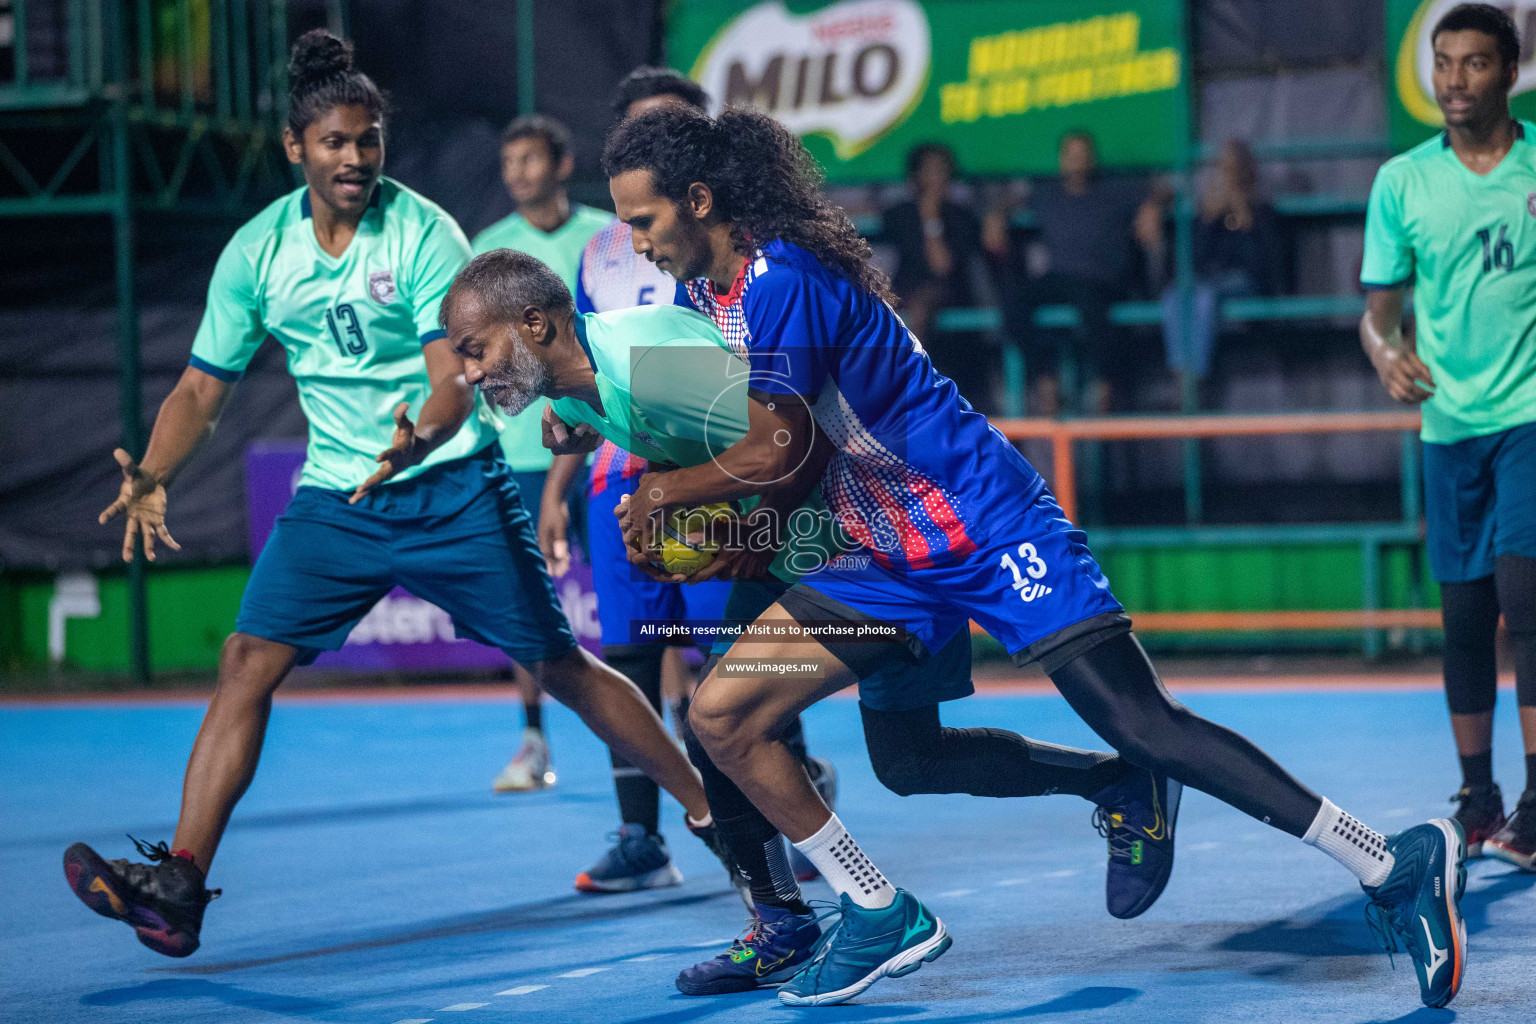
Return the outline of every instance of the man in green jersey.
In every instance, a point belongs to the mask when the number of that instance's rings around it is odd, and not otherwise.
[[[582,252],[589,239],[614,219],[609,213],[570,201],[565,186],[575,167],[570,134],[562,123],[545,115],[529,115],[514,120],[502,134],[501,177],[516,205],[516,211],[476,234],[471,246],[475,255],[504,247],[530,254],[554,269],[568,287],[574,289]],[[538,686],[525,669],[513,668],[524,701],[525,727],[522,746],[492,784],[497,792],[517,792],[543,788],[556,782],[542,726]],[[544,482],[553,455],[540,443],[542,403],[517,416],[507,418],[500,432],[501,446],[537,528]]]
[[[744,346],[730,344],[715,322],[684,306],[649,305],[578,315],[568,292],[547,268],[519,253],[501,252],[477,257],[458,277],[443,308],[450,341],[466,361],[466,377],[498,405],[513,411],[548,395],[554,414],[546,441],[557,450],[579,447],[568,435],[583,424],[625,450],[670,467],[706,465],[749,432],[749,373]],[[998,729],[943,728],[937,705],[972,693],[968,634],[963,633],[920,666],[888,658],[860,680],[861,713],[872,766],[878,779],[897,794],[962,793],[1003,798],[1065,793],[1125,811],[1125,791],[1149,775],[1115,755],[1053,746]],[[781,980],[804,963],[819,929],[786,864],[779,832],[717,767],[690,728],[686,737],[690,756],[702,773],[714,816],[751,888],[755,917],[751,931],[725,952],[681,972],[676,986],[691,996],[739,991]],[[753,621],[795,581],[849,550],[822,503],[817,485],[826,458],[814,453],[764,494],[764,505],[750,509],[726,552],[693,579],[723,568],[748,575],[771,562],[772,582],[737,580],[724,611],[725,629]],[[1135,916],[1154,902],[1168,874],[1149,860],[1139,906],[1118,916]],[[714,647],[718,655],[736,638],[728,631]]]
[[[1486,853],[1529,869],[1536,865],[1536,133],[1536,125],[1510,118],[1509,95],[1518,75],[1519,40],[1509,14],[1488,4],[1464,4],[1448,12],[1432,31],[1434,88],[1446,131],[1383,165],[1370,195],[1361,279],[1369,294],[1361,341],[1388,392],[1399,402],[1421,406],[1428,551],[1433,572],[1441,587],[1445,639],[1444,679],[1463,776],[1456,815],[1465,830],[1469,857]],[[1514,658],[1527,773],[1525,790],[1508,821],[1492,773],[1492,727],[1496,693],[1495,633],[1502,612]],[[1404,290],[1414,287],[1415,333],[1402,333]]]
[[[77,896],[99,914],[130,923],[146,946],[169,956],[195,952],[209,892],[204,880],[232,810],[254,776],[275,690],[292,667],[343,644],[353,625],[397,584],[448,611],[459,633],[503,650],[583,718],[599,736],[673,793],[705,830],[713,828],[700,782],[633,684],[577,647],[560,608],[515,484],[496,446],[495,430],[436,321],[441,300],[469,255],[467,241],[444,210],[382,175],[384,102],[373,81],[352,67],[350,46],[317,29],[294,44],[286,149],[307,185],[277,201],[238,231],[218,261],[188,368],[161,408],[142,464],[116,450],[124,474],[119,496],[100,518],[126,513],[123,556],[130,560],[138,537],[153,560],[156,540],[176,547],[166,524],[166,484],[211,431],[234,383],[268,334],[284,345],[310,427],[309,451],[298,489],[253,568],[233,633],[222,649],[216,690],[191,753],[173,842],[137,845],[150,864],[105,859],[81,842],[65,852],[65,876]]]

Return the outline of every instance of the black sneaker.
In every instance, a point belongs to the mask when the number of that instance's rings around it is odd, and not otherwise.
[[[1483,844],[1503,828],[1506,821],[1500,789],[1495,782],[1487,787],[1472,788],[1465,786],[1450,799],[1459,806],[1452,817],[1462,826],[1466,839],[1466,859],[1474,859],[1484,855]]]
[[[720,861],[747,910],[755,915],[755,907],[752,898],[749,884],[717,825],[713,823],[703,827],[694,826],[685,811],[684,821],[688,830],[708,847]]]
[[[1487,839],[1485,847],[1487,856],[1502,860],[1526,871],[1536,870],[1536,790],[1526,790],[1522,795],[1514,812],[1503,827],[1494,835]]]
[[[1091,798],[1098,806],[1093,815],[1093,825],[1107,840],[1106,908],[1112,916],[1126,920],[1141,915],[1154,904],[1166,886],[1174,864],[1174,837],[1182,790],[1179,781],[1135,767],[1124,779],[1105,788]]]
[[[201,924],[207,903],[222,891],[205,889],[205,875],[189,857],[172,853],[165,842],[151,846],[133,838],[136,847],[151,863],[138,863],[121,859],[106,861],[86,844],[76,843],[65,851],[63,864],[67,880],[73,892],[96,913],[130,924],[143,944],[156,952],[173,957],[186,957],[198,949]]]

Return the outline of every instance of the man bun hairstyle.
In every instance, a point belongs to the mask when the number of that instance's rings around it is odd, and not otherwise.
[[[465,293],[477,296],[485,314],[496,323],[519,323],[526,307],[533,306],[552,314],[575,315],[575,303],[570,291],[558,275],[539,259],[522,252],[503,248],[489,251],[476,257],[459,272],[442,302],[439,315],[439,325],[447,329],[450,312]]]
[[[704,110],[708,105],[708,95],[702,87],[674,69],[643,65],[630,72],[617,86],[610,105],[613,115],[616,119],[623,117],[628,107],[635,101],[661,95],[676,96],[694,107]]]
[[[1519,64],[1520,54],[1520,39],[1512,18],[1505,10],[1486,3],[1464,3],[1453,8],[1444,15],[1435,26],[1431,35],[1432,43],[1442,32],[1479,31],[1495,39],[1502,61],[1507,68]]]
[[[881,300],[896,302],[888,277],[869,261],[873,251],[842,209],[832,204],[822,190],[823,172],[793,133],[769,116],[751,110],[728,108],[715,118],[693,107],[671,106],[653,110],[618,124],[608,136],[603,158],[604,173],[610,178],[632,170],[650,171],[657,194],[681,206],[692,183],[708,185],[722,217],[731,224],[731,238],[736,251],[750,258],[763,246],[775,239],[801,246],[830,269]]]
[[[318,27],[301,35],[291,49],[288,68],[289,84],[288,127],[301,139],[305,129],[332,108],[345,105],[363,106],[375,117],[382,119],[387,111],[387,101],[375,83],[353,65],[353,45]]]
[[[500,143],[504,146],[523,138],[538,138],[544,141],[552,162],[557,165],[573,152],[573,142],[571,134],[564,124],[552,117],[541,114],[533,114],[519,117],[512,121],[503,132]]]

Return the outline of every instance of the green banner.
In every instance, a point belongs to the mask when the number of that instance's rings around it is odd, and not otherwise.
[[[1386,0],[1387,75],[1390,140],[1394,150],[1406,149],[1441,131],[1444,122],[1435,100],[1432,82],[1433,60],[1431,33],[1440,19],[1463,0]],[[1536,5],[1536,0],[1497,4],[1511,13],[1522,38],[1520,73],[1511,97],[1511,111],[1517,117],[1536,120]]]
[[[918,143],[937,140],[951,145],[967,173],[1002,175],[1054,171],[1057,140],[1067,130],[1086,129],[1096,136],[1101,162],[1111,166],[1161,166],[1178,162],[1189,133],[1183,0],[842,0],[838,2],[763,2],[743,7],[739,0],[676,0],[668,6],[668,59],[706,87],[716,104],[750,105],[772,114],[801,136],[834,181],[893,180],[903,176],[905,152]]]

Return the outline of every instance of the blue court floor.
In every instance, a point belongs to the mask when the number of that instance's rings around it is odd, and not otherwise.
[[[680,888],[630,896],[578,896],[570,879],[599,855],[616,823],[605,752],[568,711],[554,708],[548,720],[560,785],[542,795],[494,796],[488,787],[520,725],[515,704],[464,700],[279,703],[255,785],[237,811],[211,880],[225,895],[210,906],[199,953],[171,961],[140,947],[127,927],[92,915],[67,891],[59,861],[66,844],[85,839],[110,858],[129,854],[128,832],[150,841],[170,838],[184,764],[202,709],[192,704],[0,707],[0,1020],[11,1022],[279,1022],[496,1024],[525,1021],[678,1024],[719,1021],[988,1022],[1513,1022],[1536,1021],[1536,878],[1495,862],[1474,862],[1464,906],[1471,936],[1466,982],[1451,1010],[1421,1009],[1411,963],[1376,952],[1355,881],[1324,856],[1197,793],[1185,797],[1176,874],[1160,903],[1136,922],[1113,921],[1102,908],[1103,841],[1089,827],[1090,805],[1071,797],[1005,801],[956,796],[900,798],[878,787],[864,758],[856,703],[842,698],[812,710],[806,721],[813,749],[836,759],[842,777],[841,817],[891,879],[923,896],[956,938],[949,954],[910,977],[880,983],[853,1005],[792,1011],[766,993],[704,999],[683,997],[671,985],[677,970],[723,947],[742,924],[742,908],[707,851],[683,830],[676,804],[664,805],[664,824],[687,880]],[[1440,694],[1350,691],[1183,694],[1189,706],[1253,737],[1305,781],[1375,827],[1392,831],[1444,812],[1458,783]],[[1094,739],[1057,697],[981,696],[946,707],[948,724],[1003,726],[1061,742],[1091,745]],[[1512,693],[1500,699],[1497,773],[1512,801],[1523,780]]]

